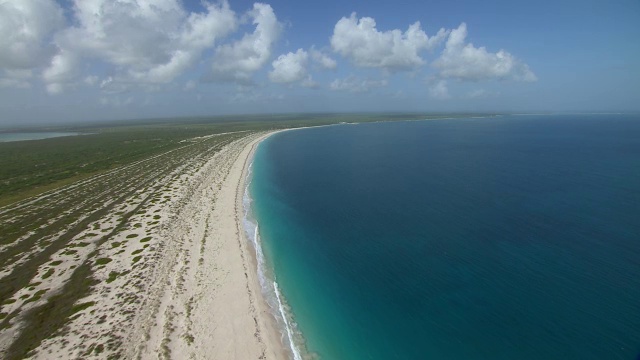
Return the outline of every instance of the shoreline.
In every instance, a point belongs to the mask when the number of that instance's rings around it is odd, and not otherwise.
[[[258,321],[265,332],[267,348],[271,348],[271,352],[274,359],[289,359],[289,352],[282,340],[282,335],[275,317],[273,310],[263,292],[264,289],[260,283],[260,267],[256,252],[258,251],[255,247],[258,243],[253,243],[247,236],[247,232],[243,225],[248,215],[245,208],[244,200],[245,194],[252,179],[250,176],[250,169],[253,163],[257,147],[265,140],[271,136],[284,130],[275,130],[263,135],[248,145],[250,149],[244,157],[242,171],[236,189],[235,216],[239,245],[247,256],[242,259],[247,261],[250,268],[248,279],[253,292],[258,298],[257,305],[259,317]],[[243,157],[242,153],[238,161]],[[265,359],[271,359],[268,355]]]
[[[216,359],[288,359],[260,290],[251,251],[241,230],[242,208],[240,195],[244,187],[245,168],[256,144],[275,131],[249,133],[222,144],[215,137],[195,138],[178,148],[67,186],[16,205],[42,209],[42,218],[57,221],[66,214],[47,211],[48,206],[81,197],[84,201],[68,207],[82,216],[75,224],[40,240],[49,241],[57,236],[66,236],[64,243],[46,253],[25,282],[29,282],[0,307],[4,329],[0,333],[0,357],[10,359],[28,357],[35,359],[64,358],[105,358],[109,357],[145,359],[171,358]],[[26,266],[38,247],[20,254],[12,266],[0,271],[0,277],[9,276],[14,269]],[[34,320],[28,315],[48,306],[59,306],[64,313],[53,311]],[[29,231],[13,244],[3,247],[0,251],[12,251],[12,246],[36,237]],[[85,196],[87,190],[97,188],[103,189],[91,198]],[[43,329],[41,324],[47,320],[57,328]],[[113,183],[119,184],[117,196],[113,196]],[[3,219],[13,219],[8,212]],[[91,285],[79,288],[78,283]]]
[[[288,313],[285,309],[277,281],[263,273],[269,268],[264,257],[262,265],[258,259],[258,250],[262,255],[261,241],[258,229],[258,219],[249,219],[250,204],[253,200],[248,193],[248,187],[253,179],[251,170],[257,148],[262,142],[273,135],[283,132],[326,127],[349,125],[356,125],[360,123],[340,123],[315,126],[309,126],[272,130],[261,136],[250,144],[251,148],[245,159],[242,173],[236,195],[236,217],[238,229],[240,236],[238,240],[244,251],[248,251],[249,263],[253,270],[250,276],[253,287],[253,292],[259,294],[259,302],[262,325],[266,331],[268,339],[273,345],[272,349],[277,359],[286,359],[301,360],[305,358],[302,354],[307,354],[305,349],[300,347],[293,334],[294,330],[291,325],[291,320],[295,320],[292,314]],[[247,223],[255,227],[254,240],[248,239],[250,229],[246,228]],[[275,304],[270,304],[265,292],[272,293]],[[260,284],[260,276],[264,276],[265,285]],[[304,341],[304,334],[298,333],[297,335]],[[249,199],[249,203],[244,202]]]
[[[239,221],[238,225],[241,235],[241,240],[244,245],[253,248],[249,255],[250,263],[256,277],[253,283],[256,292],[260,294],[260,304],[264,307],[261,312],[267,329],[267,335],[271,342],[275,343],[279,354],[279,358],[287,359],[302,360],[302,356],[292,337],[292,329],[284,309],[277,282],[266,274],[268,266],[263,256],[261,241],[258,229],[258,219],[250,217],[252,199],[249,194],[249,186],[253,180],[251,168],[254,162],[255,152],[260,144],[272,135],[285,131],[295,130],[299,128],[272,131],[259,138],[253,145],[245,161],[241,180],[239,184],[236,210]],[[249,239],[252,231],[254,239]],[[269,300],[275,301],[275,304],[270,304]]]
[[[156,358],[168,346],[171,358],[222,359],[236,360],[255,359],[277,360],[290,358],[276,319],[262,291],[259,279],[258,266],[255,250],[246,235],[243,223],[245,218],[243,197],[247,184],[247,177],[257,145],[281,129],[249,135],[230,145],[231,158],[226,158],[226,164],[219,165],[220,159],[211,158],[201,170],[201,177],[197,180],[194,195],[188,204],[192,209],[179,215],[188,230],[178,229],[172,224],[170,230],[177,233],[179,237],[189,236],[191,244],[183,247],[178,256],[167,254],[167,258],[174,258],[176,263],[172,268],[174,272],[187,274],[176,274],[173,283],[163,286],[157,309],[148,315],[147,322],[155,322],[144,335],[144,328],[136,333],[142,338],[131,357],[146,359]],[[167,326],[177,327],[167,335]],[[175,311],[184,306],[185,312]],[[197,269],[189,270],[194,264]],[[175,289],[177,285],[185,290]]]

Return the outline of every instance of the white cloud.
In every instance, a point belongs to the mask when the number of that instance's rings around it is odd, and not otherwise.
[[[31,86],[32,68],[44,66],[56,52],[56,48],[51,42],[53,33],[64,27],[63,9],[54,0],[8,0],[0,2],[0,69],[4,70],[0,82],[0,87],[27,88]],[[23,76],[27,71],[29,76]]]
[[[307,74],[307,65],[309,57],[308,53],[304,49],[299,49],[294,53],[290,52],[284,55],[280,55],[277,59],[272,62],[273,69],[268,75],[270,80],[277,83],[291,83],[303,80]]]
[[[77,57],[97,59],[113,66],[117,74],[112,81],[152,83],[168,83],[184,72],[200,58],[202,51],[213,46],[217,40],[225,36],[236,28],[236,17],[226,1],[218,5],[205,3],[206,11],[202,13],[187,13],[178,0],[130,0],[124,1],[96,0],[75,0],[75,15],[78,25],[67,29],[56,36],[56,44],[65,52]],[[44,72],[44,80],[49,81],[46,76],[47,72],[57,72],[55,62]]]
[[[201,1],[201,11],[191,12],[185,9],[183,0],[68,0],[71,6],[63,11],[60,0],[0,0],[0,87],[28,88],[39,78],[49,93],[54,94],[82,86],[97,86],[105,95],[133,90],[156,91],[166,84],[180,79],[181,83],[172,89],[192,90],[196,84],[179,76],[202,62],[204,55],[213,56],[206,62],[211,64],[210,79],[251,86],[253,75],[271,62],[272,68],[267,75],[272,82],[314,88],[320,87],[311,75],[316,71],[336,69],[337,63],[330,51],[347,59],[357,67],[381,69],[386,74],[401,71],[413,71],[426,64],[425,53],[436,49],[446,40],[443,51],[432,64],[436,72],[428,93],[435,98],[449,98],[446,80],[478,81],[495,79],[525,81],[535,81],[536,77],[526,64],[504,50],[493,53],[467,42],[467,29],[464,23],[454,30],[441,29],[429,38],[418,21],[403,31],[397,29],[382,31],[377,29],[375,19],[368,17],[358,18],[355,13],[340,19],[335,25],[330,41],[331,48],[301,48],[273,59],[273,48],[283,29],[270,5],[258,2],[240,18],[231,10],[227,0],[214,3]],[[387,85],[387,81],[349,77],[332,81],[329,87],[333,90],[364,92]],[[225,44],[220,41],[246,23],[251,29]],[[468,99],[487,95],[470,93]],[[66,24],[64,11],[68,11]]]
[[[171,81],[190,67],[199,59],[203,50],[212,47],[217,40],[225,36],[235,29],[237,25],[235,15],[229,8],[228,3],[225,2],[218,6],[211,4],[207,4],[207,13],[191,13],[182,27],[179,37],[177,49],[172,50],[170,59],[165,63],[161,64],[150,69],[149,71],[140,73],[132,73],[137,77],[145,78],[152,82],[161,83],[165,83]]]
[[[504,50],[501,50],[496,53],[490,53],[483,47],[476,48],[473,44],[465,42],[467,34],[467,28],[464,22],[456,29],[452,30],[446,43],[445,48],[439,58],[435,60],[432,64],[439,72],[440,78],[452,78],[465,81],[476,81],[492,79],[527,81],[536,81],[537,79],[535,75],[526,64],[517,59],[512,55]]]
[[[273,70],[269,72],[268,76],[272,82],[289,84],[299,82],[301,86],[309,88],[319,88],[319,84],[313,80],[311,75],[308,74],[308,66],[311,61],[316,64],[322,69],[335,69],[337,65],[335,61],[325,54],[312,47],[308,52],[300,48],[295,53],[291,52],[281,55],[272,62]]]
[[[248,16],[252,18],[256,27],[254,32],[249,34],[245,34],[243,38],[231,44],[226,44],[217,48],[212,67],[213,71],[213,80],[230,81],[241,83],[250,83],[252,74],[262,68],[268,61],[271,56],[272,50],[272,46],[279,36],[283,25],[279,23],[275,14],[270,5],[261,3],[255,3],[252,10],[248,12]]]
[[[445,80],[440,80],[435,83],[429,87],[428,91],[429,97],[440,100],[444,100],[452,98],[451,97],[448,90],[447,84]]]
[[[45,64],[55,52],[55,48],[51,43],[51,35],[64,26],[63,9],[54,0],[7,0],[0,2],[0,38],[0,68],[7,69],[26,69]]]
[[[335,69],[337,66],[337,62],[333,59],[327,55],[320,51],[319,51],[312,47],[309,52],[313,61],[321,67],[321,68],[331,70]]]
[[[429,37],[421,28],[420,22],[413,23],[404,33],[400,30],[396,29],[388,31],[377,31],[375,19],[368,17],[358,18],[353,12],[349,18],[344,17],[336,23],[331,40],[331,45],[334,51],[351,60],[356,66],[365,67],[380,68],[391,71],[403,71],[412,70],[425,64],[419,53],[424,50],[432,50],[443,41],[447,34],[447,30],[441,29],[434,37]]]
[[[45,69],[42,75],[43,79],[47,85],[46,86],[48,93],[55,94],[61,93],[64,89],[64,85],[68,83],[72,79],[76,77],[78,63],[75,55],[66,51],[62,51],[54,56],[49,67]]]
[[[346,91],[354,93],[361,93],[368,92],[373,89],[376,88],[387,86],[388,83],[387,80],[381,80],[359,79],[352,75],[351,75],[344,79],[335,79],[330,85],[330,89],[336,91]]]
[[[101,81],[99,87],[104,93],[111,94],[122,93],[127,91],[131,88],[133,84],[125,82],[121,82],[111,76],[109,76]]]

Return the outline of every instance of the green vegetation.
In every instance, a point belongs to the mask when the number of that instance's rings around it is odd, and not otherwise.
[[[110,258],[100,258],[96,260],[95,264],[98,265],[104,265],[109,263],[113,260]]]
[[[34,302],[39,300],[46,292],[47,291],[46,289],[42,289],[33,294],[33,296],[24,301],[25,304],[30,302]]]
[[[123,274],[113,271],[111,271],[107,280],[105,281],[108,283],[110,283],[116,280],[118,276],[122,275]]]
[[[89,245],[89,243],[83,242],[78,242],[80,243],[70,244],[69,247],[85,247]]]
[[[76,305],[72,307],[71,312],[73,314],[74,314],[81,311],[86,309],[96,304],[95,303],[94,301],[89,301],[91,302],[87,302]]]
[[[131,228],[142,228],[144,223],[151,226],[159,224],[161,209],[157,209],[143,221],[130,222],[131,216],[144,213],[152,203],[164,203],[171,197],[168,191],[176,189],[176,185],[184,181],[173,174],[178,168],[186,174],[193,174],[201,165],[228,144],[256,131],[351,122],[423,119],[429,116],[421,114],[393,115],[315,114],[311,115],[244,116],[210,118],[172,119],[114,123],[62,129],[37,129],[79,131],[89,135],[0,144],[0,262],[11,273],[0,279],[0,304],[13,304],[19,298],[26,303],[41,300],[46,290],[36,290],[41,279],[63,274],[68,277],[54,293],[28,309],[18,308],[0,316],[0,331],[9,328],[18,318],[23,328],[2,356],[7,359],[21,359],[27,356],[46,339],[64,332],[69,321],[84,314],[77,314],[95,303],[86,301],[96,283],[95,268],[111,262],[110,258],[98,258],[98,249],[117,249],[118,255],[128,250],[121,246],[126,240],[112,241]],[[57,254],[71,255],[79,262],[65,270],[52,268],[61,264],[60,260],[50,261]],[[131,239],[144,236],[140,241],[146,249],[153,238],[149,232],[145,234],[130,234],[125,237]],[[108,342],[103,345],[92,344],[90,353],[99,353],[111,348]],[[126,273],[110,272],[106,282],[110,283]],[[134,265],[143,258],[141,249],[132,253]],[[118,218],[104,219],[116,210]],[[31,197],[52,190],[46,197]],[[23,289],[30,289],[29,293],[19,296]],[[79,253],[78,248],[90,245]],[[452,116],[435,114],[430,117]],[[158,179],[168,180],[158,185]],[[76,242],[80,238],[89,242]]]
[[[42,277],[42,279],[46,279],[52,276],[54,272],[54,269],[49,269]]]
[[[303,114],[255,115],[168,119],[154,119],[139,121],[123,121],[87,126],[63,127],[31,130],[73,131],[85,133],[86,135],[38,140],[0,143],[0,151],[3,155],[0,159],[0,206],[8,204],[70,183],[159,153],[180,147],[184,141],[192,138],[228,132],[247,131],[254,131],[335,124],[452,117],[457,116],[472,116],[476,114],[401,114]]]
[[[71,278],[56,295],[51,296],[45,304],[35,308],[28,312],[25,317],[27,328],[20,333],[17,339],[13,342],[4,355],[6,359],[23,359],[45,339],[51,336],[67,322],[70,316],[95,304],[94,302],[90,302],[78,305],[74,305],[93,283],[94,280],[90,277],[90,268],[85,265],[81,265],[73,274]],[[13,317],[10,313],[0,324],[0,330]]]

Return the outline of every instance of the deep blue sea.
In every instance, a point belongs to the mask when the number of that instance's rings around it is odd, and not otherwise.
[[[344,125],[282,132],[267,139],[258,147],[252,167],[250,218],[257,220],[269,279],[276,280],[291,323],[292,337],[304,357],[327,359],[435,359],[540,360],[637,359],[640,354],[640,116],[623,115],[564,115],[560,116],[520,116]]]

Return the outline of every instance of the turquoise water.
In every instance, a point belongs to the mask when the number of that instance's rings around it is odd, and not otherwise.
[[[252,168],[250,217],[256,217],[266,262],[265,288],[275,277],[292,321],[292,337],[305,356],[333,359],[637,359],[640,348],[640,118],[632,116],[525,116],[483,119],[382,123],[325,127],[277,133],[258,147]]]
[[[36,140],[58,137],[80,135],[79,133],[71,132],[25,132],[21,133],[0,133],[0,142],[11,142],[15,141]]]

